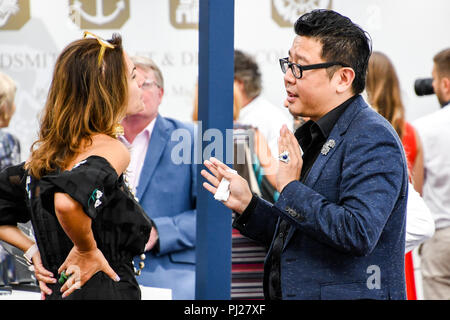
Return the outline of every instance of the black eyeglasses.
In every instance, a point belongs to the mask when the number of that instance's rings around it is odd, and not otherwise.
[[[295,78],[300,79],[302,78],[303,72],[303,71],[308,70],[326,68],[337,65],[340,65],[344,67],[349,67],[348,65],[340,62],[329,62],[309,65],[303,66],[302,65],[290,62],[288,57],[280,59],[279,60],[282,72],[285,73],[287,72],[288,68],[290,68]]]

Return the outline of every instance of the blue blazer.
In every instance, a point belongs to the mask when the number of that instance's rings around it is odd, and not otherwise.
[[[405,158],[401,142],[390,124],[366,104],[360,95],[347,108],[334,127],[328,139],[335,142],[334,147],[324,148],[316,160],[305,182],[294,181],[286,186],[273,206],[259,198],[254,212],[245,224],[238,219],[234,222],[248,236],[270,245],[274,237],[279,236],[277,231],[280,219],[287,219],[291,226],[284,245],[281,258],[281,278],[283,299],[406,299],[405,286],[404,263],[406,211],[408,176]],[[267,293],[267,272],[265,272],[265,292]],[[271,256],[270,246],[266,260]]]
[[[167,118],[158,115],[152,133],[137,189],[136,195],[148,216],[154,221],[159,234],[159,253],[146,252],[145,266],[137,280],[141,285],[155,287],[172,289],[172,299],[195,299],[195,250],[196,228],[196,166],[192,160],[194,156],[194,125]],[[140,259],[135,257],[135,266],[137,267]]]

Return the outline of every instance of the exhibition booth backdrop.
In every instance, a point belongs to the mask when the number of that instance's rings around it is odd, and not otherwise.
[[[17,110],[8,130],[20,138],[22,145],[22,158],[27,159],[32,141],[36,139],[38,115],[45,102],[55,60],[60,51],[71,41],[81,37],[83,30],[89,30],[108,39],[114,31],[123,35],[125,49],[132,55],[143,55],[151,57],[161,68],[165,78],[165,94],[160,110],[161,114],[190,122],[192,111],[195,86],[198,75],[198,16],[199,0],[66,0],[62,1],[46,0],[0,0],[0,70],[14,78],[18,85],[16,100]],[[293,24],[300,14],[315,8],[330,8],[348,16],[370,33],[373,40],[373,48],[387,53],[394,63],[400,76],[402,90],[409,120],[413,120],[440,108],[435,96],[417,97],[413,90],[414,79],[431,76],[432,60],[435,53],[448,46],[448,39],[443,33],[450,29],[450,21],[447,16],[450,11],[450,2],[446,0],[423,1],[419,0],[363,0],[359,1],[341,0],[235,0],[235,47],[254,55],[260,65],[263,76],[263,94],[274,104],[281,108],[285,97],[282,74],[277,59],[286,56],[294,38]]]

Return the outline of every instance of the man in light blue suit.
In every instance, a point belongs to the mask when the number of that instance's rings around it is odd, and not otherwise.
[[[230,197],[223,203],[237,213],[234,225],[244,234],[269,246],[264,268],[264,291],[266,299],[405,299],[404,252],[408,177],[405,157],[400,140],[390,124],[366,104],[360,94],[364,90],[366,70],[371,51],[371,45],[366,33],[349,19],[331,10],[315,10],[300,17],[295,25],[296,36],[287,58],[280,59],[287,95],[287,104],[292,115],[311,118],[293,134],[285,127],[281,129],[279,141],[279,163],[277,175],[277,189],[280,193],[279,199],[273,205],[252,194],[245,180],[238,175],[227,171],[227,166],[214,158],[204,162],[210,173],[202,169],[202,175],[209,181],[203,185],[214,194],[223,176],[230,182]]]
[[[131,186],[135,186],[135,194],[145,211],[151,218],[157,227],[152,229],[149,242],[146,246],[146,256],[144,262],[137,256],[133,262],[138,273],[137,279],[140,285],[152,287],[172,289],[172,299],[195,299],[195,249],[196,227],[196,167],[192,160],[194,156],[194,134],[193,125],[159,115],[158,111],[164,92],[163,77],[160,70],[151,59],[144,57],[132,57],[133,61],[141,78],[145,109],[141,113],[125,118],[122,123],[125,134],[122,140],[130,146],[131,158],[128,177]],[[192,148],[179,149],[180,144]]]

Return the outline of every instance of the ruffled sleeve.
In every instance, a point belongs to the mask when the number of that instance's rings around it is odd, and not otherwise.
[[[40,196],[43,201],[43,207],[49,212],[53,210],[51,203],[55,192],[66,193],[82,205],[83,210],[92,220],[92,228],[99,248],[110,261],[129,259],[138,254],[142,253],[150,234],[152,223],[141,207],[132,196],[124,184],[123,177],[119,178],[115,170],[105,158],[97,156],[91,156],[77,163],[71,170],[56,173],[43,177],[40,181]]]
[[[42,178],[41,183],[44,192],[47,191],[66,193],[82,205],[84,212],[94,220],[97,216],[108,203],[113,196],[113,194],[117,188],[117,183],[118,177],[115,170],[106,159],[98,156],[91,156],[86,159],[81,161],[72,168],[72,170],[64,171],[56,175],[49,175]]]
[[[31,218],[30,212],[27,204],[26,179],[27,175],[25,169],[23,168],[24,162],[18,165],[9,167],[0,172],[0,225],[17,225],[18,222],[23,223],[28,222]]]

